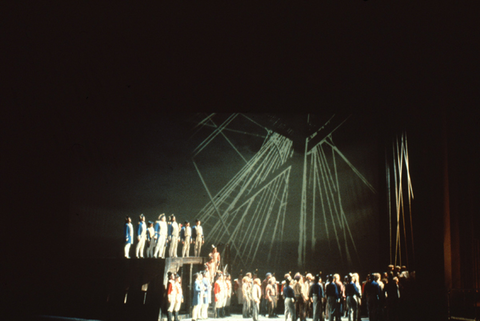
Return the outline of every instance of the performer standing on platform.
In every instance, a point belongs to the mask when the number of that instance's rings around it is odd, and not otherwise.
[[[173,321],[173,312],[176,304],[177,294],[177,288],[175,284],[175,274],[170,272],[169,273],[169,278],[167,291],[168,301],[169,304],[167,312],[168,312],[168,317],[167,321]]]
[[[168,232],[167,229],[167,225],[165,219],[165,215],[161,214],[156,222],[155,227],[155,234],[156,244],[154,256],[155,258],[162,257],[160,258],[165,258],[165,248],[167,237]]]
[[[142,213],[139,217],[139,221],[137,230],[137,234],[138,242],[136,248],[136,258],[144,258],[144,250],[146,239],[146,230],[145,218],[143,214]]]
[[[200,319],[201,317],[201,313],[200,315],[202,304],[203,306],[203,299],[204,287],[203,280],[201,272],[195,273],[196,279],[194,283],[193,290],[192,307],[193,305],[192,314],[192,321],[195,321]]]
[[[153,257],[154,249],[156,244],[155,239],[155,231],[153,227],[153,222],[149,221],[148,223],[147,236],[148,245],[147,252],[147,258],[151,258]]]
[[[214,273],[217,272],[220,266],[220,254],[215,246],[215,245],[212,244],[212,251],[209,255],[213,260],[214,268],[215,266]]]
[[[190,245],[192,241],[191,239],[192,233],[192,228],[190,227],[190,223],[187,221],[185,221],[184,225],[181,230],[180,233],[180,238],[181,240],[183,245],[182,250],[182,257],[189,257]]]
[[[254,281],[252,290],[252,294],[253,314],[252,312],[253,321],[258,321],[260,303],[261,295],[261,282],[259,278],[255,278]]]
[[[169,255],[170,257],[175,258],[177,257],[177,249],[179,241],[179,231],[180,231],[177,221],[176,223],[176,218],[174,214],[173,213],[170,217],[170,223],[168,226],[168,238],[170,242]]]
[[[128,215],[125,219],[124,233],[125,243],[124,250],[124,254],[125,258],[130,259],[129,253],[131,245],[133,244],[133,227],[131,223],[131,219]]]
[[[205,265],[209,280],[212,281],[214,280],[215,274],[215,266],[216,268],[214,261],[212,257],[210,255],[210,259],[209,262],[205,263]]]
[[[183,292],[182,288],[181,277],[178,275],[176,275],[176,280],[175,284],[176,288],[176,303],[174,309],[174,321],[179,321],[179,319],[178,314],[181,307],[181,305],[184,301]]]
[[[203,227],[199,224],[201,224],[201,221],[197,219],[196,222],[195,220],[196,224],[192,229],[192,238],[195,243],[194,250],[194,255],[195,257],[199,257],[201,253],[201,249],[202,245],[204,242],[204,238]]]

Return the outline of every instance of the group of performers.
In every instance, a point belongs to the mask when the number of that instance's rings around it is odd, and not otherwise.
[[[177,257],[177,249],[180,242],[182,243],[182,257],[190,257],[190,245],[194,243],[194,256],[199,258],[202,246],[204,243],[204,235],[200,220],[195,220],[195,226],[191,227],[189,222],[185,221],[183,225],[177,222],[174,214],[170,215],[168,224],[164,213],[159,215],[155,223],[151,222],[145,223],[145,216],[141,214],[138,221],[137,233],[136,258],[144,258],[145,247],[146,249],[146,258],[165,258],[167,251],[167,245],[169,246],[168,253],[170,257]],[[124,234],[125,241],[124,252],[125,258],[130,259],[130,248],[134,241],[134,230],[131,222],[131,218],[128,215],[125,219]]]
[[[184,301],[181,279],[181,277],[173,273],[169,273],[169,279],[167,291],[168,303],[168,311],[167,309],[168,317],[168,321],[179,321],[178,313],[180,309],[181,305]]]
[[[197,320],[208,319],[208,305],[213,304],[215,313],[215,317],[222,318],[230,315],[229,309],[231,304],[232,290],[231,276],[227,272],[225,268],[223,272],[220,269],[220,254],[215,246],[212,244],[212,251],[209,255],[209,260],[205,265],[205,270],[195,274],[195,280],[193,288],[192,313],[192,320]],[[213,289],[213,301],[212,298],[212,287]]]
[[[281,283],[277,281],[272,273],[267,273],[265,278],[262,282],[257,274],[247,273],[243,277],[241,273],[238,278],[233,281],[233,290],[230,275],[217,269],[213,283],[212,278],[212,270],[207,267],[205,271],[197,274],[193,294],[193,307],[192,320],[207,319],[206,310],[209,303],[213,303],[215,307],[215,316],[222,317],[229,314],[230,304],[242,305],[243,318],[250,318],[257,321],[260,315],[271,318],[277,318],[277,303],[283,299],[285,321],[306,321],[307,317],[317,321],[341,321],[341,317],[347,317],[349,321],[360,321],[362,308],[371,321],[392,321],[399,320],[400,308],[400,294],[404,289],[407,294],[407,285],[410,281],[409,273],[404,268],[389,266],[389,271],[382,274],[378,273],[371,273],[361,284],[358,273],[349,273],[342,280],[339,274],[331,274],[326,276],[326,283],[322,279],[321,274],[313,275],[309,273],[302,274],[298,273],[294,275],[287,273]],[[213,285],[215,302],[211,302],[211,291]],[[212,262],[212,252],[210,256]]]
[[[257,274],[247,273],[244,277],[241,273],[232,285],[231,275],[220,269],[220,254],[213,244],[212,251],[209,255],[209,260],[205,265],[205,270],[196,274],[193,288],[192,319],[194,321],[208,318],[207,312],[209,304],[213,304],[216,318],[230,315],[230,307],[233,301],[242,307],[243,318],[252,318],[257,321],[260,314],[272,318],[277,317],[277,302],[283,298],[284,304],[285,321],[306,321],[307,316],[316,321],[322,321],[326,318],[330,321],[340,321],[342,316],[348,317],[348,321],[360,321],[360,307],[364,307],[371,321],[386,320],[396,320],[401,311],[400,306],[400,288],[405,289],[409,281],[409,273],[404,268],[389,266],[389,271],[383,274],[375,273],[369,274],[366,280],[361,284],[357,273],[349,273],[342,282],[338,273],[326,276],[326,282],[322,282],[321,275],[303,274],[297,273],[293,276],[289,273],[285,274],[283,282],[278,282],[272,273],[268,273],[262,282]],[[193,229],[187,220],[183,225],[177,223],[175,215],[171,215],[167,224],[165,214],[160,214],[155,224],[149,222],[147,227],[143,213],[139,218],[137,234],[136,258],[143,258],[145,246],[147,243],[147,258],[165,258],[167,245],[169,245],[169,257],[177,257],[177,244],[182,241],[182,257],[189,257],[190,244],[194,244],[194,256],[199,257],[204,240],[204,235],[200,220],[196,220]],[[168,294],[169,306],[168,310],[169,320],[178,321],[178,312],[183,301],[180,277],[172,274],[169,281]],[[131,217],[125,217],[125,257],[130,259],[129,250],[134,238]]]

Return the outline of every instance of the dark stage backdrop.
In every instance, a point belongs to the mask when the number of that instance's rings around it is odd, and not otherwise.
[[[230,247],[230,271],[249,270],[269,271],[281,274],[287,271],[361,272],[380,269],[381,235],[378,225],[386,211],[381,207],[384,183],[383,144],[378,119],[368,115],[302,114],[228,114],[185,113],[181,114],[138,115],[120,119],[115,115],[72,124],[74,138],[70,197],[69,234],[70,254],[75,257],[123,258],[123,228],[125,216],[131,216],[135,228],[142,212],[148,221],[155,221],[159,214],[175,214],[179,222],[201,218],[207,239],[201,255],[206,256],[214,243],[224,255],[227,243]],[[212,206],[211,197],[216,199],[216,206]],[[314,137],[309,140],[306,150],[306,137]],[[136,242],[130,251],[133,257]],[[225,129],[217,131],[223,124]]]

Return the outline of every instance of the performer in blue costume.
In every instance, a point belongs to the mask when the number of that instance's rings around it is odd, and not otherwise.
[[[168,237],[170,245],[169,252],[169,256],[175,258],[177,257],[177,247],[180,240],[179,237],[180,231],[178,223],[176,222],[176,218],[174,214],[173,213],[170,217],[170,223],[168,226]]]
[[[192,321],[196,321],[196,320],[200,319],[200,313],[201,307],[203,303],[203,295],[204,291],[203,278],[202,274],[199,272],[200,273],[196,273],[196,279],[194,283],[193,291],[192,306],[193,306],[192,313]]]
[[[125,219],[124,234],[125,243],[124,250],[124,254],[125,258],[130,259],[129,253],[131,245],[133,244],[133,227],[131,223],[131,219],[128,215]]]
[[[137,234],[138,242],[136,248],[136,258],[144,258],[144,250],[146,239],[147,230],[146,227],[145,218],[143,214],[142,213],[139,217],[139,221],[138,225]]]

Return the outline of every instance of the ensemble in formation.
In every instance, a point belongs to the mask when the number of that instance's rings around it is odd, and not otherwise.
[[[243,318],[250,318],[256,321],[260,315],[276,319],[281,308],[286,321],[305,321],[308,317],[316,321],[341,321],[341,317],[348,317],[348,321],[360,321],[362,315],[367,316],[370,321],[398,321],[407,320],[406,311],[412,306],[415,282],[415,272],[409,273],[405,267],[389,265],[385,273],[369,273],[362,283],[358,273],[349,273],[342,279],[338,273],[328,275],[322,281],[322,274],[303,273],[286,273],[282,282],[276,280],[274,273],[267,273],[263,281],[258,277],[258,272],[242,274],[232,281],[230,273],[220,269],[221,263],[220,254],[213,244],[212,250],[205,265],[205,269],[195,274],[194,283],[192,287],[192,321],[208,319],[208,308],[213,305],[215,317],[222,318],[230,315],[231,308],[242,313]],[[146,247],[146,258],[165,258],[167,246],[169,244],[169,257],[176,258],[178,244],[182,242],[182,257],[189,257],[190,245],[193,244],[195,257],[199,257],[204,241],[204,234],[200,220],[196,219],[193,228],[187,220],[183,225],[176,222],[175,215],[171,214],[167,223],[165,214],[161,214],[155,222],[145,223],[145,218],[142,213],[139,217],[137,232],[136,258],[143,258]],[[180,276],[170,273],[167,290],[168,296],[168,321],[178,321],[178,312],[184,300]],[[130,218],[126,216],[124,234],[125,238],[124,257],[130,259],[129,251],[134,239],[134,230]]]
[[[167,224],[165,214],[160,214],[155,223],[151,222],[145,223],[145,215],[140,214],[136,233],[137,235],[136,258],[144,258],[145,248],[147,258],[165,258],[167,246],[169,244],[168,257],[177,257],[178,249],[178,244],[182,242],[182,257],[190,257],[190,245],[193,245],[195,257],[199,257],[204,240],[203,228],[198,218],[195,222],[195,226],[191,227],[189,222],[185,221],[183,225],[177,222],[174,214],[170,215],[168,223]],[[124,248],[124,257],[130,260],[130,250],[131,246],[134,242],[134,230],[131,219],[128,215],[125,219],[124,234],[125,243]]]
[[[350,273],[344,276],[343,281],[338,273],[327,275],[324,282],[320,273],[314,276],[310,273],[286,273],[282,282],[277,281],[274,274],[268,272],[262,282],[258,276],[258,272],[241,274],[232,282],[229,274],[215,268],[220,265],[212,257],[216,250],[209,255],[212,268],[207,264],[205,270],[195,274],[195,283],[193,288],[192,321],[207,319],[206,312],[210,303],[214,307],[215,317],[221,318],[230,315],[231,308],[242,313],[243,318],[249,318],[257,321],[260,315],[270,318],[279,318],[278,314],[284,314],[285,321],[306,321],[308,317],[316,321],[341,321],[341,317],[346,317],[350,321],[360,321],[362,316],[368,316],[370,321],[393,321],[408,320],[408,311],[412,305],[415,282],[415,272],[409,273],[405,267],[389,265],[387,272],[368,274],[362,283],[357,273]]]

